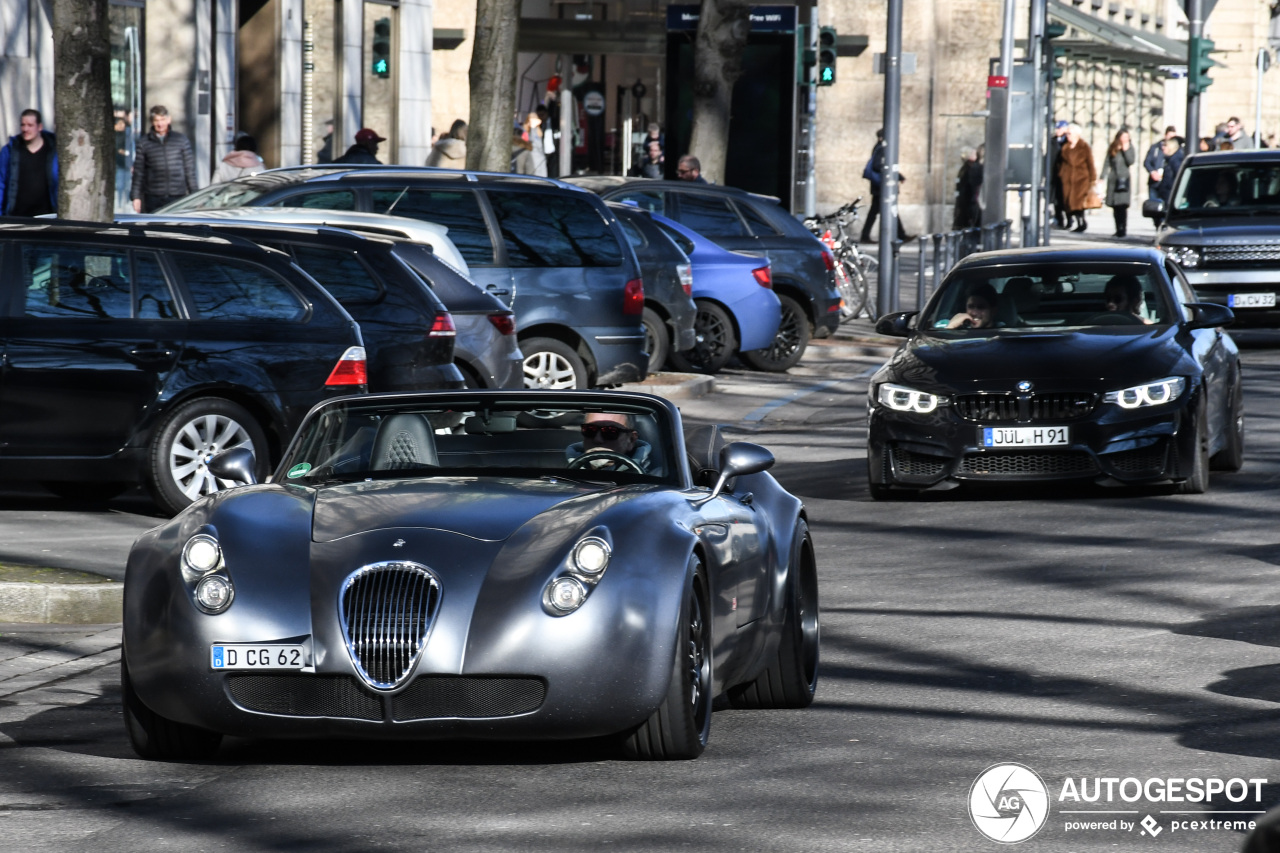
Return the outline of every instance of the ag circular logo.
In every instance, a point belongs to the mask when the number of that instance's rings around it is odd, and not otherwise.
[[[974,826],[986,837],[999,843],[1018,843],[1031,838],[1042,828],[1048,818],[1049,804],[1048,791],[1041,777],[1034,771],[1024,765],[1013,763],[1002,763],[990,767],[977,777],[970,789],[968,804],[969,813]]]

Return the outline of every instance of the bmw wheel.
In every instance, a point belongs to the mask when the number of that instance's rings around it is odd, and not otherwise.
[[[729,362],[737,348],[737,339],[730,315],[718,304],[705,300],[696,300],[697,312],[695,318],[696,345],[691,349],[681,352],[672,352],[669,357],[673,366],[682,371],[715,374]]]
[[[203,397],[185,402],[168,415],[155,432],[148,452],[146,480],[155,501],[167,514],[176,514],[195,500],[237,483],[215,478],[208,470],[208,462],[217,454],[228,449],[242,447],[254,452],[260,477],[267,469],[267,445],[265,435],[253,416],[241,406],[224,398]]]

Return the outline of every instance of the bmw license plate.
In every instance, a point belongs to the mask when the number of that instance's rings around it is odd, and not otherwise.
[[[1038,447],[1067,445],[1069,441],[1069,428],[1065,426],[1055,427],[1022,427],[980,428],[980,445],[986,447]]]
[[[300,645],[221,644],[216,644],[211,647],[211,667],[217,670],[235,670],[302,669],[306,664],[306,656],[305,647]]]
[[[1228,299],[1228,307],[1235,308],[1276,308],[1276,295],[1273,291],[1268,293],[1257,293],[1229,294]]]

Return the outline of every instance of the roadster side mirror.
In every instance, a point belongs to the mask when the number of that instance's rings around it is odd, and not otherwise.
[[[732,442],[722,448],[719,455],[719,477],[710,494],[695,502],[695,506],[700,506],[720,495],[723,491],[728,480],[741,476],[762,472],[771,467],[776,460],[771,452],[762,446],[745,442]]]
[[[229,449],[218,454],[209,461],[208,468],[211,474],[220,479],[231,480],[247,485],[252,485],[257,483],[255,472],[256,462],[253,452],[247,448],[239,447]]]
[[[918,312],[897,312],[884,315],[876,322],[875,330],[878,334],[897,337],[909,337],[911,333],[910,322]]]

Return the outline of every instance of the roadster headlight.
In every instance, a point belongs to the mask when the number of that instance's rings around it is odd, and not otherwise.
[[[878,390],[878,399],[881,404],[896,411],[910,411],[922,414],[930,413],[938,407],[947,403],[947,398],[937,395],[890,383],[883,383]]]
[[[198,605],[208,613],[219,613],[225,610],[230,604],[234,596],[234,591],[229,579],[221,575],[213,574],[205,577],[197,584],[195,596]]]
[[[208,534],[197,534],[188,540],[183,549],[181,560],[184,577],[190,583],[195,583],[203,576],[218,569],[222,564],[222,553],[218,541]]]
[[[1182,246],[1170,246],[1165,249],[1167,256],[1181,266],[1189,269],[1198,267],[1203,255],[1198,247]]]
[[[598,576],[607,568],[611,554],[611,550],[607,542],[597,537],[587,537],[578,542],[573,551],[572,556],[573,565],[581,572],[592,577]]]
[[[584,602],[587,595],[587,589],[577,579],[569,576],[562,576],[557,578],[548,586],[544,602],[552,609],[560,614],[567,614],[577,609]]]
[[[1105,393],[1103,402],[1116,404],[1125,409],[1134,409],[1167,404],[1178,399],[1186,388],[1186,379],[1182,377],[1168,377],[1157,381]]]

